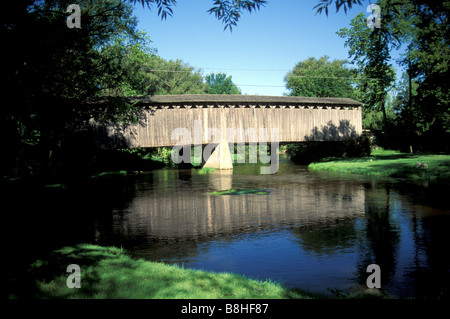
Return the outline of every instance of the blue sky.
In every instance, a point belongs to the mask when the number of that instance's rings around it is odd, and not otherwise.
[[[213,0],[178,0],[172,16],[163,21],[158,17],[155,9],[151,10],[136,4],[134,13],[138,19],[138,28],[147,32],[153,42],[152,46],[158,50],[158,54],[165,59],[180,59],[197,69],[201,69],[203,74],[222,72],[232,76],[233,82],[239,86],[243,94],[282,95],[286,92],[284,77],[297,63],[310,57],[318,58],[326,54],[332,59],[348,59],[348,50],[344,45],[345,40],[337,36],[336,31],[344,27],[349,27],[350,20],[359,13],[364,12],[367,17],[366,8],[370,1],[365,1],[362,6],[355,6],[346,14],[341,10],[337,14],[333,8],[329,13],[328,18],[325,14],[315,15],[313,8],[319,0],[269,0],[265,7],[251,14],[245,13],[231,34],[229,30],[224,31],[224,25],[212,15],[205,12],[213,6]]]

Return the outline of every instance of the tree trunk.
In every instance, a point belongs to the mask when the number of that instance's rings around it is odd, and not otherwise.
[[[388,123],[386,111],[386,94],[383,94],[382,97],[382,106],[383,122],[384,140],[385,145],[387,145],[388,139]]]
[[[61,162],[61,147],[63,139],[63,135],[55,130],[42,130],[41,133],[40,152],[41,150],[41,174],[44,180],[50,180],[58,176],[60,172]]]

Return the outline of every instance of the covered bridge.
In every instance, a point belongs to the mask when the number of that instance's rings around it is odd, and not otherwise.
[[[310,141],[339,141],[362,133],[362,119],[361,102],[347,98],[322,98],[287,96],[227,95],[163,95],[136,97],[130,98],[130,102],[134,103],[142,109],[139,123],[122,130],[111,127],[102,127],[94,123],[94,133],[97,145],[103,148],[125,147],[130,148],[193,145],[236,143],[280,143]]]

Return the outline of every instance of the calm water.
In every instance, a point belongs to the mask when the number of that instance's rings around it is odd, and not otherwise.
[[[59,190],[37,195],[16,205],[16,213],[22,209],[27,218],[19,217],[11,223],[10,238],[19,245],[35,251],[82,241],[106,245],[123,246],[135,257],[200,269],[239,273],[255,279],[270,279],[283,282],[287,287],[298,287],[325,293],[329,289],[366,289],[367,265],[378,264],[381,268],[382,290],[389,295],[399,297],[448,296],[450,219],[449,189],[407,182],[308,172],[304,166],[297,166],[285,160],[281,162],[278,175],[259,175],[259,166],[246,164],[236,166],[232,172],[200,174],[198,170],[158,170],[123,181],[111,181],[72,193]],[[232,188],[239,189],[266,189],[270,194],[212,195],[208,193]],[[48,211],[46,215],[36,213],[43,207]]]

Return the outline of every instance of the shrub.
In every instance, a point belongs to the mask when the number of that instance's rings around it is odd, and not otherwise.
[[[295,143],[287,145],[287,153],[295,163],[306,164],[319,161],[325,158],[334,157],[358,157],[370,155],[371,147],[369,138],[362,135],[354,138],[351,138],[344,141],[339,141],[307,142]]]

